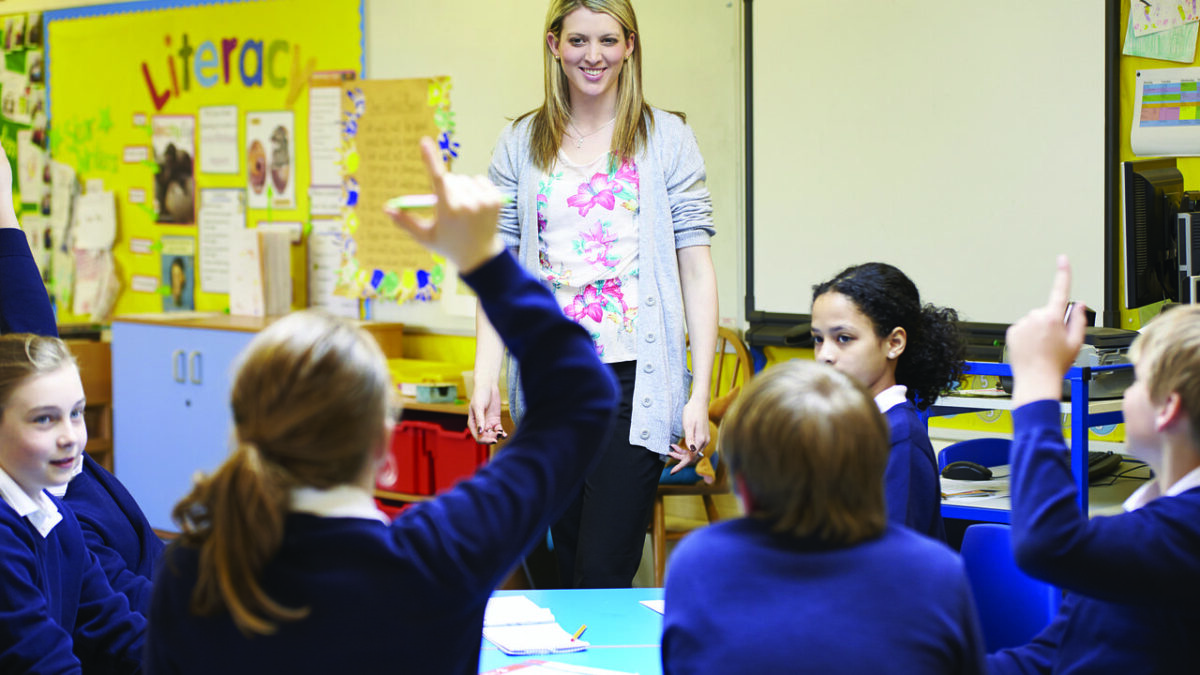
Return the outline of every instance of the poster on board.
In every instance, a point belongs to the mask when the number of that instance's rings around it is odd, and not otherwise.
[[[190,115],[155,115],[152,121],[152,143],[157,169],[154,180],[155,186],[155,208],[157,212],[157,222],[167,224],[191,224],[195,222],[195,197],[194,168],[195,146],[195,118]]]
[[[246,118],[246,160],[250,208],[292,209],[296,207],[295,190],[296,178],[294,116],[291,111],[274,111],[270,112],[248,112]]]

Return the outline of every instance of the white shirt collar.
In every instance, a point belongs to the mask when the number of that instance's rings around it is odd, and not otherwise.
[[[1175,496],[1193,488],[1200,487],[1200,466],[1182,477],[1168,488],[1164,495],[1160,493],[1158,480],[1153,480],[1144,485],[1136,491],[1122,504],[1125,511],[1132,511],[1142,507],[1160,496]]]
[[[51,486],[45,490],[52,495],[60,499],[64,498],[68,489],[71,480],[72,480],[82,472],[83,468],[83,458],[82,452],[78,457],[71,475],[67,482],[59,486]]]
[[[905,385],[896,384],[892,386],[876,395],[874,399],[881,413],[885,413],[892,408],[899,404],[904,403],[906,399],[907,389]]]
[[[340,485],[329,489],[323,490],[308,486],[293,488],[291,492],[291,511],[326,517],[376,519],[385,524],[391,523],[386,515],[377,508],[371,495],[363,489],[349,485]]]
[[[62,520],[62,516],[54,502],[43,492],[39,492],[36,498],[31,498],[11,477],[7,472],[0,468],[0,497],[22,517],[27,518],[43,538],[47,537],[56,525]]]

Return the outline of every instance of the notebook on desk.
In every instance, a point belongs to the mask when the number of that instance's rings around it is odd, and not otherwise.
[[[558,624],[549,609],[543,608],[522,595],[490,598],[485,611],[483,637],[507,655],[539,655],[585,651],[590,645],[587,641],[574,638]]]

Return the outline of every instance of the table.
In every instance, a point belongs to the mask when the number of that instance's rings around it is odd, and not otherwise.
[[[551,610],[560,626],[571,634],[581,625],[588,625],[583,637],[591,646],[583,652],[537,656],[508,656],[485,640],[481,641],[480,672],[535,659],[608,669],[644,675],[658,675],[662,672],[661,653],[662,615],[640,604],[641,600],[662,600],[663,588],[635,588],[631,589],[594,589],[495,591],[496,596],[522,594],[540,606]]]

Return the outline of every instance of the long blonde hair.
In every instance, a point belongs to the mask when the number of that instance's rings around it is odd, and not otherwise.
[[[246,635],[274,633],[277,621],[301,619],[308,614],[308,608],[285,607],[268,596],[262,586],[262,573],[282,543],[291,487],[304,486],[324,489],[357,481],[365,471],[389,417],[390,378],[382,352],[372,337],[347,321],[311,309],[284,317],[256,336],[247,349],[235,376],[232,399],[237,449],[212,476],[199,480],[189,495],[174,508],[173,517],[181,529],[180,544],[199,549],[199,573],[190,604],[193,613],[210,616],[227,609],[238,628]]]
[[[644,145],[653,124],[650,106],[644,101],[642,89],[641,58],[643,41],[638,30],[636,15],[630,0],[552,0],[548,9],[543,34],[545,100],[541,107],[523,115],[520,119],[531,115],[531,155],[535,166],[546,172],[552,167],[561,145],[562,137],[571,119],[568,79],[545,39],[546,34],[552,33],[561,40],[564,20],[567,15],[580,8],[611,16],[620,24],[626,41],[636,35],[633,51],[624,62],[617,83],[617,107],[611,145],[614,163],[620,158],[632,158]]]

